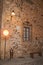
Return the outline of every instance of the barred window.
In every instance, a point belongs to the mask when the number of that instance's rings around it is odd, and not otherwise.
[[[30,28],[28,27],[24,27],[24,33],[23,31],[24,34],[23,35],[24,41],[29,41],[30,39]]]

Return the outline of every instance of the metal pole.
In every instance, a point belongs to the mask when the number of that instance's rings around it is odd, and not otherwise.
[[[4,60],[6,57],[6,37],[5,35],[5,39],[4,50]]]

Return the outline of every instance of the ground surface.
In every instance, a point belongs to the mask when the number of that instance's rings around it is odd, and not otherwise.
[[[10,60],[11,59],[5,60],[0,60],[0,65],[43,65],[43,54],[41,57],[37,55],[35,55],[33,59],[28,56],[24,58],[14,58]]]

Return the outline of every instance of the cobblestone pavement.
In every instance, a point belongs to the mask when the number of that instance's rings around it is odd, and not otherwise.
[[[5,60],[0,60],[0,65],[43,65],[43,56],[39,57],[41,56],[36,56],[33,58],[31,58],[27,56],[28,57],[22,58],[16,58],[9,60],[11,59]]]

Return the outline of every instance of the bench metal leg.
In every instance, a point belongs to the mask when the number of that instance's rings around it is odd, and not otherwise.
[[[41,55],[42,57],[42,53],[41,52],[38,53],[40,57]]]
[[[33,55],[35,54],[31,53],[30,52],[30,57],[33,58],[35,57]]]

